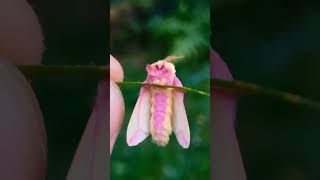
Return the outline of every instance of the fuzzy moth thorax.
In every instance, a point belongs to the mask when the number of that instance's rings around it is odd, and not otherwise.
[[[148,73],[147,82],[150,83],[155,83],[165,85],[171,85],[173,84],[173,80],[175,77],[175,69],[174,65],[170,62],[168,62],[165,60],[161,60],[149,65],[147,65],[146,69]]]

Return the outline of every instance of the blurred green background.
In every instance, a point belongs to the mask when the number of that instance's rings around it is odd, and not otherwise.
[[[108,53],[107,42],[107,31],[106,2],[86,0],[70,0],[66,1],[62,0],[29,0],[39,17],[40,22],[43,29],[45,48],[43,63],[53,65],[94,65],[107,64]],[[72,77],[40,77],[33,79],[32,84],[35,91],[41,107],[46,127],[48,139],[48,180],[63,180],[65,179],[75,152],[94,105],[98,80],[100,79],[82,76]]]
[[[123,67],[125,73],[125,77],[124,81],[145,81],[146,75],[145,66],[158,60],[162,59],[168,55],[182,55],[186,57],[176,63],[177,75],[185,86],[191,87],[209,92],[210,82],[209,50],[210,44],[210,10],[208,1],[180,1],[128,0],[124,1],[116,0],[111,1],[110,18],[110,53],[119,60]],[[180,147],[174,135],[171,136],[169,144],[164,148],[159,147],[151,142],[150,137],[136,147],[128,147],[125,136],[128,122],[137,99],[139,91],[139,87],[122,89],[126,106],[126,112],[123,127],[112,154],[110,162],[110,179],[118,180],[125,179],[153,180],[174,179],[210,179],[210,98],[195,94],[190,93],[186,93],[185,98],[185,105],[189,121],[191,133],[191,144],[189,149],[185,150]]]
[[[303,95],[320,101],[320,43],[319,2],[310,0],[299,1],[279,0],[258,1],[254,0],[227,1],[223,0],[214,0],[213,5],[214,39],[213,44],[216,51],[220,53],[230,68],[235,78],[261,84],[266,86]],[[239,102],[236,128],[247,175],[249,180],[320,180],[319,164],[320,160],[320,113],[303,107],[294,106],[271,98],[251,97],[241,97]]]

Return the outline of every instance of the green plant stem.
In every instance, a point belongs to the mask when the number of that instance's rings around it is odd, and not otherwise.
[[[163,88],[172,88],[186,92],[190,92],[195,93],[200,95],[209,96],[210,96],[210,94],[206,92],[194,89],[187,87],[181,87],[170,85],[163,85],[150,83],[138,82],[117,82],[118,86],[123,88],[128,87],[145,86],[151,86]]]
[[[289,103],[294,104],[301,105],[320,110],[320,103],[311,99],[306,98],[295,94],[282,91],[270,88],[266,88],[255,84],[242,81],[235,80],[231,81],[218,79],[215,79],[211,80],[211,85],[213,85],[214,89],[225,89],[229,90],[243,94],[248,95],[262,96],[276,98],[274,99],[279,99]]]
[[[305,106],[320,110],[320,103],[311,99],[306,98],[298,95],[270,88],[266,88],[255,84],[236,80],[232,81],[223,80],[219,79],[212,79],[211,83],[214,89],[224,89],[229,90],[243,94],[248,95],[263,96],[276,98],[292,104],[304,105]],[[59,77],[74,76],[90,76],[103,78],[108,77],[109,73],[109,66],[84,66],[44,65],[17,65],[18,69],[25,74],[26,77],[31,79],[37,77],[54,77],[61,76]],[[123,88],[127,87],[144,86],[151,86],[167,88],[173,88],[188,92],[192,92],[197,94],[206,96],[210,96],[210,94],[206,92],[201,91],[187,87],[181,87],[165,85],[153,84],[149,84],[141,82],[119,82],[118,85]]]

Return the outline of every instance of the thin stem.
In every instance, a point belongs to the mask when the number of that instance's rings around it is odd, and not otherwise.
[[[320,110],[320,103],[311,99],[306,98],[298,95],[270,88],[266,88],[255,84],[236,80],[232,81],[223,80],[219,79],[212,79],[211,82],[214,89],[225,89],[230,90],[244,94],[248,95],[263,96],[276,98],[292,104],[297,104],[307,106],[316,109]],[[100,78],[107,78],[109,74],[109,66],[84,66],[44,65],[18,65],[19,70],[24,73],[26,77],[31,79],[37,77],[44,77],[59,76],[63,77],[70,76],[90,76]],[[206,96],[210,96],[209,93],[187,87],[181,87],[166,85],[153,84],[149,84],[141,82],[122,82],[117,84],[121,87],[148,86],[152,86],[166,88],[173,88],[187,92],[192,92],[197,94]]]
[[[39,77],[56,76],[86,76],[103,77],[107,77],[108,74],[109,76],[109,67],[107,66],[75,66],[55,65],[18,65],[17,68],[29,78]]]
[[[144,86],[151,86],[163,88],[172,88],[186,92],[192,92],[197,94],[206,96],[210,96],[210,94],[206,92],[194,89],[187,87],[181,87],[170,85],[163,85],[151,83],[137,82],[117,82],[118,85],[123,88],[127,87]]]
[[[261,96],[270,97],[282,100],[289,103],[294,104],[303,105],[312,108],[320,110],[320,103],[311,99],[306,98],[295,94],[282,91],[270,88],[267,88],[260,86],[256,84],[240,81],[236,80],[230,81],[218,79],[215,79],[211,80],[211,84],[213,84],[214,89],[227,89],[232,91],[241,93],[246,95],[250,95]]]

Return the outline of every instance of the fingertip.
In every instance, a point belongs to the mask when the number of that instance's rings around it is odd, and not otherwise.
[[[18,0],[10,1],[6,0],[4,1],[0,1],[0,21],[2,25],[0,29],[0,55],[4,57],[14,64],[41,64],[42,56],[44,49],[43,36],[40,23],[35,13],[31,7],[27,2]]]
[[[110,56],[110,79],[114,81],[115,82],[119,82],[123,81],[124,75],[122,67],[120,63],[111,55]]]
[[[220,54],[216,53],[212,48],[210,53],[211,57],[211,76],[215,78],[223,79],[228,80],[232,80],[233,78],[233,77],[227,65],[222,59],[219,55]]]

